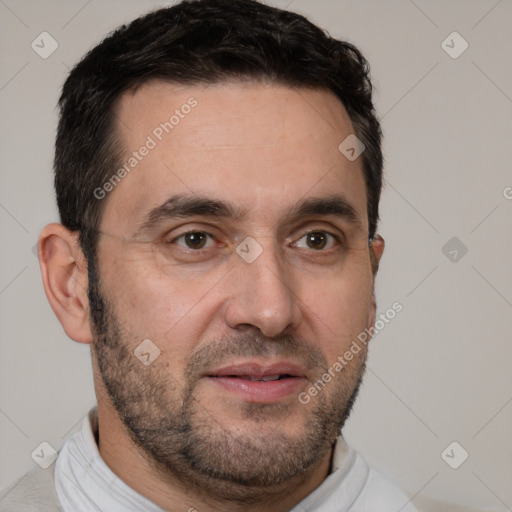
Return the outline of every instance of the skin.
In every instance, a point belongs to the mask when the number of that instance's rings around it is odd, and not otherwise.
[[[118,130],[127,158],[143,144],[156,127],[193,96],[198,104],[104,199],[97,256],[100,278],[96,292],[103,298],[105,329],[91,325],[86,262],[74,234],[59,224],[50,224],[41,233],[39,251],[43,281],[48,300],[70,339],[92,345],[93,371],[98,402],[100,453],[107,465],[132,488],[166,510],[237,511],[289,510],[322,483],[329,472],[332,448],[364,370],[367,350],[363,350],[308,404],[299,403],[298,393],[309,389],[375,318],[374,279],[385,244],[380,236],[369,245],[365,187],[361,158],[349,162],[337,147],[354,129],[342,104],[331,92],[252,83],[194,87],[152,82],[123,95],[118,105]],[[305,373],[293,393],[274,401],[256,403],[203,375],[226,365],[238,365],[248,361],[264,366],[275,361],[294,361]],[[242,219],[223,219],[198,216],[168,220],[144,232],[138,231],[148,211],[177,194],[213,198],[247,211]],[[354,209],[358,222],[319,213],[302,218],[288,217],[293,205],[306,199],[327,197],[341,194]],[[253,263],[246,263],[235,250],[248,235],[257,241],[263,252]],[[146,338],[162,352],[150,365],[143,365],[132,352]],[[187,246],[186,231],[212,234],[202,252]],[[177,452],[185,438],[193,442],[188,449],[195,459],[194,465]],[[321,233],[315,244],[309,245],[306,234]],[[190,427],[189,437],[178,433],[186,424]],[[139,438],[132,430],[140,427]]]

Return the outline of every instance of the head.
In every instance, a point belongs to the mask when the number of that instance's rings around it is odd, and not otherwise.
[[[159,473],[237,499],[271,484],[283,484],[315,467],[328,453],[350,411],[364,371],[366,344],[342,370],[331,369],[361,332],[373,325],[375,312],[374,281],[384,241],[376,235],[382,176],[381,130],[373,109],[367,63],[355,46],[333,39],[301,16],[247,0],[195,0],[156,11],[116,30],[87,54],[71,72],[62,91],[55,158],[55,181],[61,224],[48,226],[41,235],[40,254],[46,293],[67,334],[77,341],[91,344],[98,404],[116,413],[127,435]],[[365,147],[358,158],[349,158],[338,148],[349,135]],[[314,385],[318,392],[299,400]]]

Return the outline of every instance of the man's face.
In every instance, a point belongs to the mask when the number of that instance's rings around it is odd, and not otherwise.
[[[365,349],[322,387],[318,382],[362,331],[371,325],[373,316],[373,277],[369,253],[365,187],[361,158],[350,162],[337,148],[354,131],[348,116],[338,99],[328,92],[257,84],[187,87],[153,82],[123,96],[116,115],[126,163],[138,151],[137,162],[105,199],[98,250],[99,292],[104,303],[103,324],[97,328],[93,349],[99,385],[104,386],[130,436],[162,470],[201,483],[214,480],[256,486],[282,482],[297,476],[325,458],[346,416],[364,369]],[[318,392],[307,403],[297,398],[317,383]],[[133,353],[144,339],[146,349],[145,364]],[[178,110],[171,129],[161,127]]]

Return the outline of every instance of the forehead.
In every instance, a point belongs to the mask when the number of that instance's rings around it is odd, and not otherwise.
[[[193,87],[161,82],[150,82],[121,96],[116,112],[118,137],[122,144],[123,160],[120,165],[122,177],[109,190],[101,224],[102,229],[108,232],[129,234],[152,208],[179,194],[195,195],[223,200],[244,208],[259,220],[272,222],[300,199],[338,193],[346,196],[366,224],[366,194],[361,158],[350,162],[338,149],[339,144],[354,131],[351,121],[341,102],[330,92],[322,90],[300,89],[257,83],[234,84],[230,83]]]

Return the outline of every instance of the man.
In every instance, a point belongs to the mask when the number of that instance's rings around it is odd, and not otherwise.
[[[373,109],[367,63],[355,47],[331,38],[301,16],[247,0],[195,0],[157,11],[123,26],[92,50],[72,71],[63,88],[55,158],[55,183],[61,223],[48,225],[40,235],[39,254],[45,293],[68,337],[91,346],[97,406],[84,421],[82,429],[66,441],[53,467],[31,471],[0,503],[0,510],[89,511],[413,511],[411,500],[349,448],[339,433],[356,398],[364,371],[368,343],[375,319],[374,281],[385,242],[376,234],[382,175],[381,132]]]

